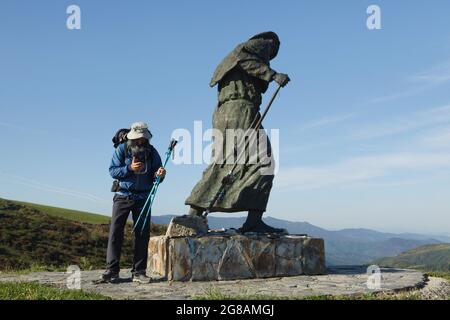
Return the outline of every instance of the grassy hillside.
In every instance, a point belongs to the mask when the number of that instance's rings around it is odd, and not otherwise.
[[[96,214],[80,211],[61,208],[31,203],[18,201],[12,201],[12,202],[26,206],[38,210],[47,214],[51,216],[59,217],[79,222],[94,224],[108,224],[110,221],[110,217],[98,214]]]
[[[59,212],[57,211],[61,209],[43,206],[45,211],[40,211],[36,205],[26,205],[13,201],[0,199],[0,270],[16,270],[33,268],[37,266],[44,266],[50,269],[66,268],[69,264],[78,264],[82,269],[104,268],[109,227],[108,223],[100,224],[96,218],[94,223],[86,223],[86,219],[92,221],[92,216],[85,217],[81,216],[80,220],[85,222],[75,221],[75,217],[81,213],[63,209]],[[122,253],[122,263],[124,267],[130,267],[132,259],[132,240],[131,227],[129,223],[126,227],[124,245]],[[152,225],[152,235],[165,233],[165,227]]]
[[[384,258],[375,260],[374,263],[381,266],[389,267],[410,268],[428,271],[433,271],[450,272],[450,243],[444,244],[437,244],[425,245],[402,253],[394,257]]]

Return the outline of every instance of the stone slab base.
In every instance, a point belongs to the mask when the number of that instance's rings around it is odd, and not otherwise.
[[[116,299],[139,300],[147,299],[156,300],[175,300],[194,299],[200,296],[204,297],[212,289],[216,290],[225,296],[235,297],[245,295],[252,296],[256,295],[269,296],[275,296],[283,299],[290,298],[300,299],[312,296],[333,296],[369,294],[377,292],[393,293],[398,291],[409,294],[411,292],[420,294],[421,299],[431,299],[430,292],[439,294],[438,299],[447,300],[450,282],[446,282],[446,289],[432,287],[433,281],[431,276],[429,282],[421,271],[398,269],[381,269],[382,276],[381,289],[369,289],[367,285],[369,275],[366,266],[347,266],[343,268],[339,267],[327,270],[327,275],[311,276],[302,275],[291,277],[281,277],[269,279],[257,279],[205,282],[169,282],[161,280],[155,280],[148,285],[144,285],[132,282],[130,269],[122,269],[120,275],[123,280],[113,285],[108,283],[96,284],[104,270],[81,271],[81,288],[86,291],[102,294]],[[24,274],[0,273],[0,282],[31,282],[54,286],[58,288],[65,288],[73,274],[65,272],[41,272]],[[156,279],[157,275],[149,274]],[[423,287],[424,289],[416,290]]]
[[[259,235],[248,236],[240,235],[225,236],[221,235],[208,235],[201,237],[170,237],[162,236],[150,238],[149,247],[148,271],[165,276],[170,281],[200,281],[245,279],[292,276],[301,275],[317,275],[326,273],[324,247],[323,239],[314,238],[303,236],[288,235],[275,238]]]

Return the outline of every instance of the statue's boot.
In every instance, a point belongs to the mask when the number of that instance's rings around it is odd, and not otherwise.
[[[192,217],[198,217],[202,218],[204,222],[208,228],[209,230],[209,227],[207,217],[203,216],[203,214],[204,210],[202,208],[191,206],[188,212],[188,215]]]
[[[263,211],[249,210],[247,218],[243,225],[239,230],[242,233],[250,232],[261,233],[289,234],[286,229],[276,228],[270,226],[264,223],[262,220]]]
[[[203,211],[203,209],[196,207],[191,206],[188,212],[188,215],[191,216],[195,216],[202,217]]]

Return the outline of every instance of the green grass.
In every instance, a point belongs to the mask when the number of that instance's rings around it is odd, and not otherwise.
[[[67,268],[62,266],[45,265],[32,263],[27,268],[17,269],[13,268],[9,266],[5,268],[0,271],[0,274],[27,274],[37,272],[62,272],[67,270]]]
[[[381,293],[353,295],[339,295],[333,296],[327,295],[305,296],[285,296],[267,295],[253,294],[244,292],[240,294],[233,295],[225,294],[215,287],[208,288],[203,295],[198,295],[193,297],[194,300],[420,300],[421,298],[418,294],[413,292],[391,293]]]
[[[19,201],[11,201],[20,204],[33,208],[49,215],[83,223],[98,224],[108,224],[111,218],[103,215],[80,211],[49,206],[31,203]]]
[[[446,280],[450,281],[450,272],[427,272],[426,274],[431,277],[435,277],[442,278]]]
[[[33,283],[12,282],[8,283],[0,283],[0,300],[111,300],[111,298],[95,293],[89,293],[82,290],[74,290],[60,289],[39,284]]]

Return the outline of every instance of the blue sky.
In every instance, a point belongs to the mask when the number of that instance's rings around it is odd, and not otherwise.
[[[432,6],[425,1],[282,1],[229,1],[225,4],[208,1],[38,1],[1,1],[0,8],[0,132],[2,138],[0,165],[0,197],[23,200],[111,215],[112,195],[109,191],[111,180],[107,170],[113,150],[110,140],[116,129],[140,120],[148,122],[154,134],[153,143],[163,155],[174,128],[193,130],[194,120],[200,120],[208,127],[216,100],[216,89],[209,88],[208,83],[216,65],[236,45],[258,32],[272,30],[278,32],[282,43],[279,55],[271,64],[275,70],[288,73],[292,80],[277,99],[265,123],[266,128],[280,129],[280,171],[275,179],[267,214],[274,217],[298,221],[306,221],[327,228],[362,227],[388,231],[407,231],[448,234],[450,226],[450,2],[435,0]],[[155,214],[180,214],[186,212],[184,201],[206,165],[176,165],[169,163],[167,179],[160,188],[154,210]],[[72,4],[81,6],[82,30],[67,30],[66,25],[66,7]],[[372,3],[381,7],[382,30],[367,30],[367,8]],[[264,101],[273,90],[273,84]]]

